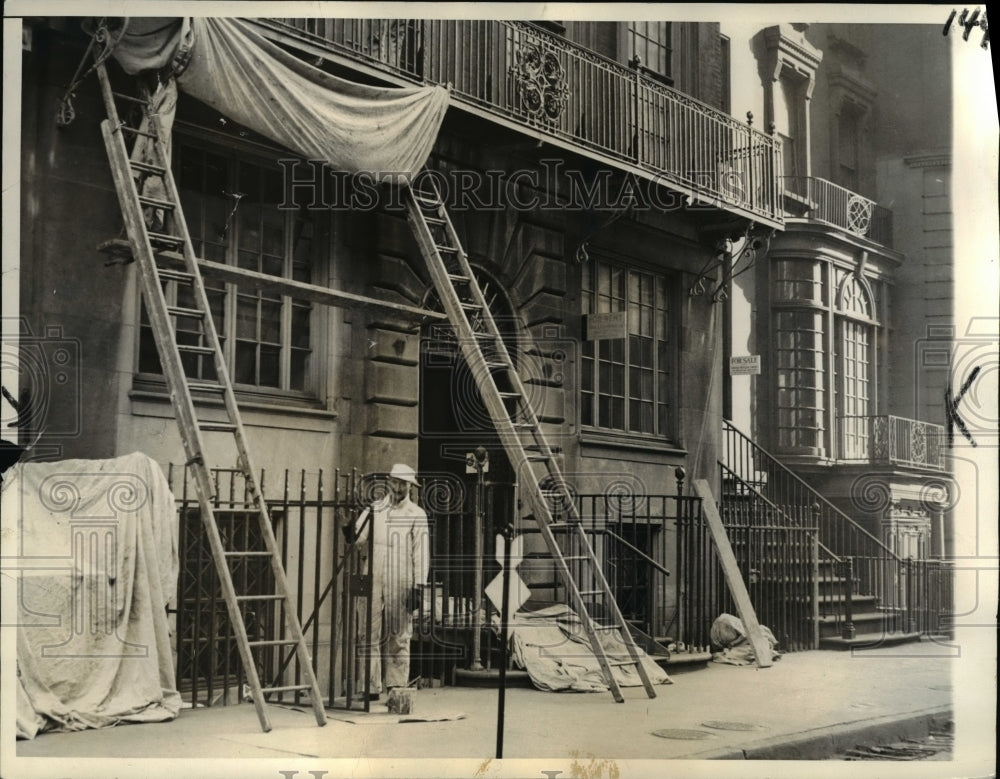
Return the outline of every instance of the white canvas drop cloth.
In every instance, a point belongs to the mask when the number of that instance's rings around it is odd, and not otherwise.
[[[125,721],[146,722],[174,719],[180,710],[165,606],[176,589],[179,566],[176,510],[173,497],[160,467],[147,456],[138,453],[107,460],[76,460],[19,464],[5,473],[2,488],[2,555],[13,562],[3,586],[17,586],[17,736],[28,739],[45,730],[71,731],[111,726]]]
[[[182,21],[135,19],[113,54],[127,72],[163,68],[172,63],[184,68],[176,80],[179,88],[233,120],[308,159],[327,161],[333,169],[352,173],[367,172],[377,179],[409,179],[425,165],[450,101],[447,89],[436,86],[388,88],[360,84],[336,77],[295,57],[260,34],[252,24],[239,18],[196,17]]]
[[[518,612],[511,621],[514,661],[527,671],[532,682],[537,688],[548,691],[599,692],[610,689],[597,658],[593,653],[579,616],[565,605],[557,605],[531,612]],[[597,636],[609,660],[630,660],[629,652],[618,631],[600,631]],[[640,659],[652,684],[669,684],[673,681],[646,653],[639,649]],[[639,686],[642,682],[634,666],[612,666],[612,672],[620,687]]]

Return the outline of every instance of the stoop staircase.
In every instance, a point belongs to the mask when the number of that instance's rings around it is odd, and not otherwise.
[[[720,464],[723,485],[722,514],[745,572],[762,624],[776,623],[770,626],[783,645],[776,624],[795,645],[786,648],[846,648],[900,643],[916,640],[922,635],[916,628],[922,605],[915,563],[904,560],[726,420],[724,424],[724,459]]]

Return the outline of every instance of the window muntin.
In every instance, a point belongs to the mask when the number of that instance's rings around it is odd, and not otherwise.
[[[820,450],[825,446],[824,410],[825,406],[825,362],[824,315],[821,310],[778,310],[775,314],[776,397],[778,445],[784,448],[804,448]]]
[[[662,76],[668,80],[672,78],[672,70],[671,23],[659,21],[627,22],[627,41],[630,57],[638,56],[641,66]]]
[[[632,269],[616,263],[595,260],[583,271],[584,314],[625,312],[627,337],[584,342],[582,352],[581,397],[581,422],[584,426],[626,433],[635,433],[669,437],[672,433],[672,412],[674,401],[672,344],[669,334],[668,278],[664,275]]]
[[[206,259],[289,279],[310,282],[316,252],[315,225],[308,209],[278,209],[284,195],[280,170],[265,163],[208,150],[190,143],[177,142],[174,151],[174,166],[180,197],[195,253]],[[311,369],[313,330],[312,303],[239,285],[204,279],[214,321],[233,383],[238,387],[303,394],[313,391]],[[144,306],[140,315],[139,373],[163,373]],[[212,356],[183,353],[182,359],[188,378],[215,380],[216,372]],[[175,324],[178,343],[201,345],[199,322],[178,317]],[[163,287],[169,304],[192,306],[190,287],[168,281]]]
[[[874,318],[874,302],[865,286],[852,273],[842,283],[837,305],[835,361],[837,375],[835,388],[837,412],[841,419],[840,456],[850,459],[862,459],[868,457],[870,419],[873,399],[872,394],[875,325],[871,323]]]

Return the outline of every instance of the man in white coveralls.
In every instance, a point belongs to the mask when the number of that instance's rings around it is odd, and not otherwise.
[[[365,549],[369,527],[374,534],[370,568],[372,583],[372,634],[370,638],[371,672],[370,695],[374,698],[384,690],[407,686],[409,679],[410,642],[413,630],[413,614],[420,604],[422,589],[429,575],[430,553],[429,529],[426,512],[410,500],[410,487],[418,484],[414,469],[404,464],[394,464],[388,478],[389,492],[361,514],[347,533],[352,537],[356,527],[358,547]],[[363,522],[370,510],[372,514],[371,522]]]

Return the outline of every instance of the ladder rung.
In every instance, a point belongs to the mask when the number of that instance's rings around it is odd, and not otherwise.
[[[200,318],[204,318],[204,314],[201,310],[177,306],[171,306],[167,305],[167,313],[173,316],[202,319]]]
[[[176,204],[172,201],[141,195],[137,198],[143,205],[172,210],[176,208]]]
[[[296,691],[306,691],[310,690],[310,685],[292,685],[290,686],[268,687],[261,688],[261,692],[265,694]]]
[[[521,393],[517,392],[505,391],[500,391],[499,394],[502,400],[515,400],[521,398]]]
[[[163,268],[158,268],[158,274],[161,280],[174,281],[181,283],[193,283],[194,279],[194,275],[185,271]]]
[[[119,127],[120,131],[128,132],[132,134],[157,139],[160,137],[155,133],[141,130],[129,126],[125,124],[121,124]]]
[[[446,220],[438,217],[425,216],[424,218],[427,223],[437,226],[442,226],[446,224]]]
[[[235,432],[237,426],[233,423],[227,422],[215,422],[199,421],[198,426],[201,430],[209,432]]]
[[[439,195],[436,193],[431,193],[421,190],[410,189],[415,200],[420,203],[429,204],[436,206],[442,205]]]
[[[561,558],[565,561],[590,560],[590,556],[584,555],[565,555]]]
[[[226,388],[221,384],[205,381],[199,381],[189,380],[188,385],[189,389],[194,391],[215,392],[221,392]]]
[[[183,237],[169,234],[154,232],[149,232],[148,235],[151,242],[155,242],[161,244],[178,246],[184,243]]]
[[[135,170],[155,175],[162,176],[167,170],[162,166],[154,164],[132,160],[130,160],[129,164]]]
[[[112,95],[116,98],[127,101],[144,105],[148,105],[149,101],[143,98],[118,92],[113,91]]]
[[[615,667],[628,666],[634,666],[639,664],[636,660],[618,661],[607,660],[607,665]]]
[[[583,596],[592,595],[604,594],[604,590],[579,590],[579,595]]]
[[[211,347],[191,344],[177,344],[178,351],[200,354],[211,355],[215,354],[215,350]]]
[[[526,456],[526,460],[530,462],[546,462],[551,460],[555,456],[550,455],[535,453],[537,454],[530,454]]]
[[[214,514],[228,514],[232,515],[249,514],[260,515],[260,509],[255,506],[246,506],[244,507],[213,507],[212,510]]]
[[[471,281],[470,277],[460,274],[448,274],[449,280],[453,283],[468,283]]]
[[[460,252],[460,249],[456,247],[453,247],[441,244],[435,244],[435,249],[440,253],[444,253],[455,254]]]
[[[594,623],[592,626],[592,630],[599,630],[604,631],[617,630],[621,627],[617,625],[609,625]]]
[[[269,594],[265,595],[239,595],[235,597],[238,602],[257,601],[277,601],[284,600],[284,596],[277,594]]]
[[[267,551],[228,551],[224,553],[227,557],[270,557],[271,553]]]
[[[248,641],[248,646],[253,647],[276,646],[280,646],[297,645],[297,641],[293,639],[274,639],[270,640],[262,640]]]
[[[479,311],[483,308],[479,304],[473,301],[460,301],[460,304],[463,309],[467,311]]]

